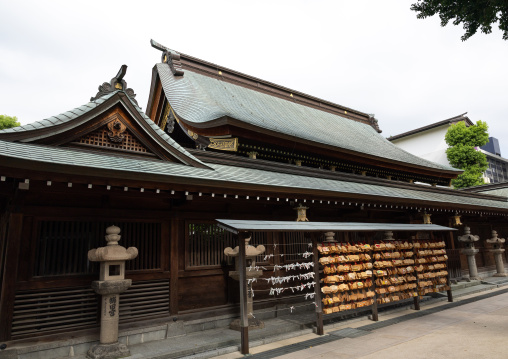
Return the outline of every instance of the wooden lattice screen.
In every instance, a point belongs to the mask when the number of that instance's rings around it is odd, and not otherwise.
[[[282,247],[281,251],[284,255],[284,261],[287,262],[301,260],[301,254],[312,249],[307,246],[311,241],[305,233],[301,232],[281,232],[282,243]]]
[[[207,223],[188,223],[188,252],[187,265],[188,267],[211,266],[219,266],[227,260],[223,252],[226,247],[235,247],[234,236],[231,232],[226,231],[215,224]]]
[[[227,247],[235,248],[238,244],[234,235],[230,232],[223,229],[212,223],[189,223],[187,227],[187,237],[188,249],[186,262],[188,267],[219,266],[229,261],[224,254],[224,249]],[[266,233],[262,233],[254,232],[250,243],[256,246],[260,244],[266,245]],[[265,256],[259,256],[255,261],[262,262]]]
[[[76,330],[97,327],[99,323],[99,313],[100,303],[98,295],[88,286],[79,287],[38,289],[17,292],[15,298],[12,326],[12,335],[13,339],[37,335],[49,334],[53,332],[60,332],[64,330]],[[119,314],[121,323],[150,318],[158,318],[169,314],[169,279],[142,281],[134,282],[128,290],[120,295],[120,301]]]
[[[106,228],[113,224],[111,221],[39,221],[33,276],[42,277],[64,275],[80,275],[98,273],[99,268],[98,263],[89,262],[87,258],[88,251],[93,248],[102,247],[106,245],[104,238]],[[161,224],[150,222],[125,222],[115,221],[114,224],[121,228],[121,239],[120,244],[125,247],[135,246],[140,253],[136,259],[126,262],[126,270],[159,269],[160,263]]]
[[[122,134],[125,136],[122,142],[113,142],[109,139],[107,126],[104,126],[82,137],[76,142],[78,143],[95,146],[103,147],[107,147],[129,151],[145,153],[151,152],[138,140],[127,130]]]

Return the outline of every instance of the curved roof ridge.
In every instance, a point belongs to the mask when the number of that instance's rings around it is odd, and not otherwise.
[[[166,63],[157,64],[157,68],[165,95],[177,115],[187,122],[197,124],[204,124],[223,117],[229,117],[265,129],[326,145],[366,154],[380,158],[397,161],[428,168],[450,171],[461,171],[454,168],[438,164],[421,158],[401,149],[379,134],[371,125],[351,120],[341,116],[254,90],[186,69],[183,76],[174,76],[170,68]]]
[[[96,108],[108,100],[116,94],[125,92],[122,90],[116,90],[90,101],[86,104],[55,116],[28,124],[8,129],[0,130],[0,138],[8,140],[9,134],[16,134],[48,128],[55,127],[51,135],[68,130],[65,126],[57,129],[56,127],[69,122],[83,115]],[[127,93],[123,98],[127,98],[138,113],[141,118],[145,121],[145,124],[152,128],[157,135],[156,141],[160,139],[165,143],[183,155],[188,157],[206,168],[207,165],[190,153],[171,138],[163,131],[149,118],[145,114],[142,109]],[[41,136],[37,136],[28,140],[30,141],[41,138]],[[82,124],[80,123],[75,126]]]
[[[26,131],[30,131],[43,128],[56,126],[62,124],[66,123],[84,114],[97,107],[111,97],[121,90],[118,90],[91,101],[83,105],[58,115],[52,116],[42,120],[37,121],[23,125],[11,128],[0,130],[0,135],[8,133],[17,133]]]

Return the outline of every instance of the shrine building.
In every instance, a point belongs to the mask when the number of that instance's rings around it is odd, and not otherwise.
[[[451,279],[467,274],[467,264],[457,239],[466,224],[483,242],[496,229],[502,237],[508,235],[508,204],[505,196],[454,190],[449,183],[462,171],[417,157],[392,144],[382,136],[379,122],[373,116],[171,50],[153,41],[152,46],[161,51],[161,61],[153,66],[148,103],[144,111],[137,102],[134,90],[127,87],[128,75],[125,64],[115,77],[99,86],[99,91],[79,107],[34,123],[0,131],[0,343],[42,339],[67,338],[97,333],[100,312],[97,295],[90,286],[98,277],[99,265],[87,259],[88,250],[104,246],[105,229],[113,224],[121,229],[121,246],[138,248],[139,256],[126,263],[126,278],[132,279],[132,285],[120,298],[120,330],[177,322],[185,325],[199,319],[227,326],[230,318],[239,317],[239,283],[228,276],[235,263],[223,253],[225,248],[238,246],[234,234],[218,225],[217,219],[295,222],[298,208],[306,207],[306,219],[311,222],[422,224],[430,223],[459,230],[434,233],[433,239],[445,242]],[[281,230],[276,232],[253,232],[251,245],[263,245],[267,252],[257,257],[257,265],[264,268],[264,279],[273,275],[274,268],[304,261],[303,253],[311,252],[307,233]],[[254,310],[304,302],[303,294],[314,291],[296,292],[288,290],[275,296],[269,282],[260,280],[254,284]],[[363,243],[373,238],[382,239],[382,232],[337,232],[335,239],[345,243]],[[494,260],[481,250],[476,259],[481,274],[494,270]],[[394,239],[418,239],[419,233],[394,232]]]

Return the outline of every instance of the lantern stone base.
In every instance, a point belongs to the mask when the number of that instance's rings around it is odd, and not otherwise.
[[[265,326],[264,322],[258,319],[254,318],[248,318],[248,325],[249,323],[248,329],[251,330],[259,329],[263,329]],[[230,329],[237,331],[241,331],[240,319],[236,319],[230,323]]]
[[[508,275],[505,273],[497,273],[492,276],[494,277],[507,277]]]
[[[92,359],[114,359],[126,357],[131,356],[130,351],[125,344],[119,343],[118,342],[111,344],[100,344],[96,345],[89,349],[87,353],[87,358]]]

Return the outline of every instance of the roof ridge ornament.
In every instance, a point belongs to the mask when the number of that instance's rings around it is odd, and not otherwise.
[[[183,76],[184,72],[182,67],[180,54],[170,49],[151,39],[150,42],[151,46],[163,52],[161,58],[161,63],[167,63],[171,70],[174,76]]]
[[[368,118],[369,123],[378,133],[382,133],[382,131],[379,127],[378,121],[375,117],[375,114],[369,114],[369,120]]]
[[[99,92],[95,95],[97,96],[91,98],[90,101],[93,101],[101,97],[118,90],[122,91],[138,106],[137,100],[135,100],[136,95],[133,89],[127,87],[127,82],[123,79],[126,73],[127,69],[127,65],[123,64],[121,67],[116,76],[110,80],[110,83],[105,82],[98,87]]]

